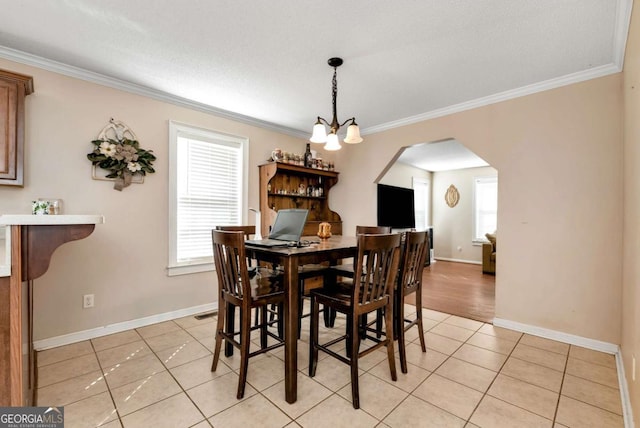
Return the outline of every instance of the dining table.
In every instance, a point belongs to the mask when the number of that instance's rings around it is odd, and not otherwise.
[[[278,265],[283,269],[286,297],[284,308],[285,388],[285,398],[288,403],[294,403],[297,399],[297,343],[299,335],[298,331],[299,303],[300,286],[298,277],[299,267],[308,264],[328,263],[335,266],[341,259],[355,257],[357,252],[357,238],[353,236],[334,235],[326,239],[321,239],[317,237],[301,237],[301,245],[293,246],[262,247],[247,243],[245,246],[248,256],[257,260]]]

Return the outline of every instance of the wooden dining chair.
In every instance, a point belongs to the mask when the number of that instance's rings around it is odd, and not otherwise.
[[[218,304],[218,315],[215,348],[211,371],[216,371],[219,359],[222,342],[232,345],[240,350],[240,368],[237,399],[243,398],[246,381],[249,358],[272,350],[285,344],[279,335],[274,334],[267,329],[268,323],[266,310],[267,305],[274,304],[282,308],[285,301],[284,282],[282,276],[267,275],[263,276],[259,273],[252,279],[249,278],[243,231],[226,231],[212,230],[212,236],[215,266],[218,280],[219,293]],[[240,321],[239,332],[235,332],[233,328],[229,329],[226,313],[232,307],[238,307],[240,311]],[[260,329],[261,349],[250,353],[250,344],[251,330]],[[252,308],[261,308],[261,321],[257,326],[251,327],[251,312]],[[273,337],[276,341],[274,345],[267,346],[267,336]],[[235,338],[239,334],[239,341]]]
[[[391,227],[385,226],[369,226],[358,225],[356,228],[356,236],[363,234],[387,234],[391,233]],[[354,274],[354,266],[351,262],[351,264],[346,264],[333,266],[332,269],[333,273],[339,276],[350,278],[353,278]]]
[[[423,272],[429,250],[429,231],[416,232],[405,232],[402,247],[397,286],[394,296],[394,330],[398,340],[401,368],[402,373],[407,373],[407,367],[405,337],[405,332],[415,325],[417,325],[422,352],[426,352],[422,315],[422,294]],[[404,308],[405,297],[415,292],[416,315],[414,320],[406,319]]]
[[[348,263],[346,264],[332,266],[331,270],[329,274],[334,276],[346,278],[353,278],[354,274],[354,263]],[[385,226],[372,226],[356,225],[356,236],[363,234],[387,234],[391,233],[391,227]],[[360,322],[361,326],[361,330],[368,327],[369,323],[368,323],[366,314],[362,316]],[[382,330],[381,318],[379,315],[376,319],[377,323],[376,326],[378,332]],[[333,321],[335,317],[335,313],[330,313],[327,317],[329,324],[333,326]],[[380,333],[378,333],[378,337],[380,337]]]
[[[256,230],[256,225],[223,225],[221,226],[216,226],[215,229],[225,231],[238,231],[243,233],[245,240],[251,239],[255,234]],[[267,313],[269,316],[269,325],[276,323],[276,317],[277,309],[274,305],[266,309]],[[254,268],[252,259],[248,258],[248,265],[251,269],[250,278],[256,270],[253,269],[260,269],[260,260],[255,261],[256,266]],[[255,312],[254,325],[255,326],[259,325],[260,321],[260,308],[256,308]],[[262,275],[268,274],[271,275],[277,275],[281,274],[273,270],[269,272],[262,268]],[[283,331],[280,323],[279,326],[279,334],[282,335]]]
[[[352,402],[355,409],[359,409],[358,368],[358,359],[382,347],[386,347],[392,380],[397,380],[394,353],[393,328],[393,295],[398,268],[400,251],[400,234],[380,234],[372,235],[362,234],[357,236],[358,244],[353,283],[329,285],[311,291],[311,304],[312,308],[311,323],[309,377],[315,377],[319,349],[351,367]],[[322,344],[318,343],[319,333],[319,304],[346,315],[347,319],[347,330],[345,335]],[[360,316],[376,311],[381,308],[385,308],[385,319],[386,333],[385,338],[367,337],[374,341],[374,345],[360,352],[359,347],[362,338],[358,331]],[[329,348],[342,340],[346,341],[346,357]]]

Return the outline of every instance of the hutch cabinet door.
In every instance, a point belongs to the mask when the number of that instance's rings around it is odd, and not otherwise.
[[[33,83],[31,77],[0,70],[0,185],[6,185],[23,186],[24,133],[24,119],[25,113],[24,100],[27,95],[33,92]]]

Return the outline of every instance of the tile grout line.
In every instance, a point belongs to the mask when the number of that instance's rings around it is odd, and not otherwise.
[[[517,347],[521,345],[537,349],[538,350],[565,356],[565,362],[561,380],[553,418],[550,422],[555,423],[558,415],[560,400],[562,396],[562,392],[568,373],[568,365],[570,360],[573,359],[607,369],[612,369],[607,364],[591,361],[589,359],[577,358],[570,355],[573,345],[569,345],[569,349],[565,355],[545,348],[532,345],[523,342],[525,335],[521,334],[513,347],[496,373],[489,385],[482,394],[482,396],[466,420],[465,425],[470,424],[471,419],[478,409],[480,404],[485,398],[488,395],[497,400],[501,401],[530,413],[547,419],[545,417],[525,408],[513,404],[489,394],[488,393],[503,369],[509,359],[513,358],[533,365],[542,367],[553,370],[553,368],[531,361],[526,360],[513,355]],[[452,358],[468,363],[480,368],[487,369],[486,367],[460,359],[453,355],[465,345],[469,345],[475,348],[502,355],[506,355],[492,349],[488,349],[468,342],[477,334],[481,334],[494,337],[496,339],[502,339],[501,337],[481,332],[480,329],[491,323],[485,323],[475,330],[445,322],[451,317],[449,316],[440,321],[428,319],[437,323],[429,329],[425,329],[423,334],[431,333],[450,340],[459,340],[431,331],[438,326],[444,324],[473,332],[470,336],[447,355],[445,359],[432,370],[423,381],[409,391],[396,387],[407,395],[403,399],[380,419],[377,417],[362,409],[364,413],[373,418],[377,423],[376,427],[385,423],[383,421],[411,396],[421,401],[423,401],[437,408],[462,420],[463,419],[444,409],[414,395],[415,391],[425,382],[443,365]],[[149,345],[146,338],[141,336],[136,329],[132,329],[140,336],[140,340],[149,348],[151,352],[162,364],[164,368],[178,385],[180,389],[180,392],[157,401],[134,411],[129,414],[132,414],[166,399],[173,397],[181,393],[185,393],[187,397],[203,417],[204,419],[196,424],[204,422],[210,425],[212,424],[207,418],[202,411],[191,398],[185,389],[176,378],[165,363]],[[50,365],[72,360],[75,358],[87,355],[93,355],[96,359],[107,388],[118,421],[122,424],[122,419],[119,411],[116,405],[112,390],[107,381],[104,371],[103,365],[97,355],[96,348],[91,338],[89,340],[92,352],[48,364],[39,368],[46,367]],[[330,398],[334,395],[350,403],[352,403],[336,391],[332,391],[329,395],[295,418],[289,415],[275,403],[268,398],[263,392],[273,386],[272,385],[261,390],[256,389],[256,396],[260,396],[266,400],[269,404],[277,409],[289,419],[299,425],[298,419]],[[207,346],[198,339],[184,327],[173,320],[169,320],[178,327],[176,331],[182,330],[197,343],[205,347],[211,357],[211,352]],[[565,396],[592,407],[599,409],[621,418],[621,415],[610,410],[601,407],[597,404],[593,404],[579,399]],[[608,388],[619,391],[619,389],[579,375],[573,375],[580,379]],[[380,364],[377,363],[367,369],[364,373],[369,374],[377,379],[387,383],[392,386],[396,386],[386,380],[377,376],[370,371]],[[126,345],[133,342],[133,341],[102,349],[101,351],[107,350]],[[221,413],[238,405],[247,400],[242,400],[217,413]],[[504,374],[504,376],[512,378],[530,385],[539,386],[535,384]],[[407,344],[415,344],[419,339],[418,335]],[[231,373],[237,374],[235,370],[223,361],[223,363],[229,368]],[[75,403],[97,395],[96,394],[74,401]],[[167,332],[150,336],[155,337],[170,333],[172,332]],[[80,375],[58,382],[59,383],[81,376]],[[178,367],[189,363],[196,360],[181,363]],[[439,351],[429,348],[430,351],[440,353]],[[460,383],[453,380],[446,378],[448,380],[455,383]],[[273,355],[272,356],[282,361],[280,357]],[[422,366],[415,366],[425,370]],[[398,358],[397,351],[394,356]],[[547,388],[539,387],[547,390]],[[305,370],[298,370],[302,372]]]
[[[176,383],[184,394],[194,406],[197,410],[202,416],[203,420],[196,423],[196,425],[204,421],[211,426],[210,422],[199,406],[195,403],[191,397],[187,392],[179,381],[178,381],[162,359],[158,356],[155,350],[147,343],[145,338],[142,339],[147,345],[156,357],[165,368],[167,372]],[[181,325],[172,321],[183,331],[189,335],[196,343],[200,343],[194,336]]]
[[[567,373],[566,373],[568,365],[570,352],[571,350],[571,344],[567,353],[565,361],[565,365],[560,386],[560,389],[558,393],[558,397],[554,414],[553,420],[553,424],[557,423],[556,422],[559,409],[560,401],[562,396],[562,392],[564,385],[565,378]]]
[[[463,419],[447,410],[440,407],[421,398],[414,395],[413,394],[417,389],[433,375],[435,374],[436,370],[446,363],[458,349],[459,349],[467,342],[461,342],[461,344],[438,365],[432,371],[426,370],[430,372],[428,376],[407,394],[407,396],[396,405],[385,417],[387,417],[402,405],[409,397],[413,397],[440,410],[457,418],[463,421]],[[439,325],[444,323],[450,317],[446,317],[428,330],[424,331],[424,335],[431,330]],[[427,353],[429,349],[430,350],[445,355],[445,354],[433,349],[427,347]],[[456,340],[449,337],[440,335],[432,332],[432,333],[442,337],[449,339]],[[452,380],[445,378],[446,379],[456,383],[459,383]],[[427,342],[425,337],[425,347]],[[379,423],[384,423],[382,419]],[[419,340],[419,337],[413,340]],[[465,421],[465,425],[469,421]],[[407,361],[408,365],[410,363]]]
[[[515,349],[525,335],[523,333],[516,342],[515,346],[514,346],[501,366],[499,371],[496,374],[496,375],[490,383],[484,392],[482,396],[467,419],[467,424],[472,423],[471,419],[476,412],[478,408],[487,395],[491,387],[495,382],[495,381],[500,374],[506,363],[512,355]],[[490,395],[490,397],[494,398],[499,399]],[[505,401],[507,403],[512,405],[514,404],[509,403]],[[499,401],[504,401],[503,399]],[[520,406],[515,406],[518,407]]]
[[[121,426],[123,426],[119,411],[112,393],[111,388],[108,383],[106,377],[105,373],[99,358],[98,359],[97,353],[93,341],[89,338],[89,342],[99,366],[102,377],[104,379],[105,385],[110,398],[113,405],[114,411],[117,417],[117,419]]]

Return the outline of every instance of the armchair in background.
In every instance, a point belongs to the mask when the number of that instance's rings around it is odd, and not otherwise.
[[[495,276],[496,250],[496,232],[484,234],[489,241],[488,243],[483,243],[482,248],[482,267],[483,273],[494,274]]]

